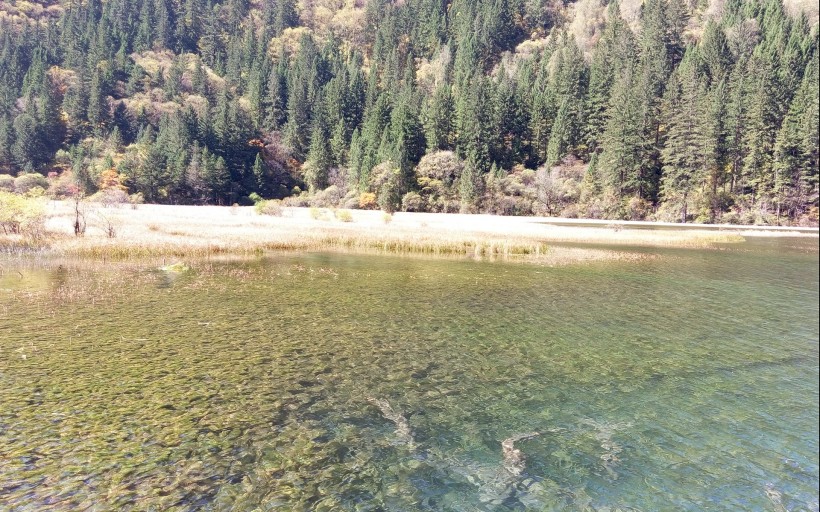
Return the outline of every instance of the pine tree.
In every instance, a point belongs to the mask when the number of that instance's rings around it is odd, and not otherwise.
[[[714,222],[722,209],[725,207],[718,194],[718,189],[725,186],[728,176],[728,161],[729,153],[727,123],[726,119],[727,115],[728,92],[725,80],[721,80],[708,92],[708,96],[700,100],[708,102],[704,109],[703,159],[708,174],[707,181],[708,195],[710,204],[709,221]]]
[[[266,173],[265,166],[260,153],[256,155],[252,169],[252,173],[255,179],[256,185],[256,190],[262,190],[268,186]]]
[[[4,171],[3,174],[9,174],[14,165],[14,159],[12,151],[12,148],[14,144],[14,130],[12,125],[7,116],[0,116],[0,170]]]
[[[332,164],[331,155],[328,144],[328,140],[326,132],[321,122],[315,122],[312,130],[310,146],[307,160],[303,166],[304,178],[310,192],[315,192],[323,189],[327,187],[328,174]]]
[[[818,65],[816,59],[812,59],[808,65],[799,89],[795,95],[776,138],[773,157],[774,183],[774,193],[778,219],[783,211],[794,218],[808,208],[810,194],[815,193],[817,188],[818,120]]]
[[[293,27],[297,25],[299,20],[293,0],[280,0],[275,3],[275,11],[273,30],[275,36],[279,36],[287,28]]]
[[[98,66],[94,71],[92,75],[88,90],[89,92],[88,99],[87,118],[90,125],[95,133],[103,133],[110,117],[109,113],[109,109],[106,97],[106,86],[102,71]]]
[[[435,90],[433,94],[425,104],[423,118],[423,122],[427,144],[427,152],[432,152],[438,150],[442,150],[451,149],[453,141],[452,114],[454,104],[449,85],[443,84]]]
[[[545,163],[548,167],[557,164],[570,150],[575,140],[575,135],[573,127],[575,117],[573,111],[573,99],[569,97],[565,97],[556,115],[551,131],[547,148]]]
[[[43,161],[45,150],[43,146],[43,142],[38,131],[37,119],[31,114],[24,112],[15,118],[13,123],[14,133],[14,142],[11,148],[11,154],[14,161],[19,168],[33,170],[37,168]]]
[[[661,193],[666,203],[679,205],[681,222],[687,222],[690,204],[694,190],[705,184],[707,176],[707,162],[704,158],[706,142],[703,138],[707,132],[704,123],[706,118],[704,109],[705,87],[697,71],[695,51],[690,49],[668,84],[663,115],[666,126],[666,134],[661,156],[663,164],[663,176],[661,186]]]
[[[490,148],[493,138],[491,131],[492,121],[489,110],[485,107],[491,100],[488,82],[481,74],[477,74],[467,85],[456,102],[457,150],[459,156],[472,162],[474,167],[476,179],[478,179],[489,170],[491,165],[490,156]]]
[[[773,190],[772,155],[776,133],[777,111],[776,101],[773,95],[772,83],[774,78],[771,65],[760,57],[754,56],[749,63],[749,74],[753,79],[749,100],[750,104],[745,128],[742,141],[744,152],[742,175],[744,182],[749,188],[754,200],[768,201]]]
[[[599,163],[599,168],[604,182],[615,191],[620,198],[633,194],[641,196],[641,181],[646,163],[643,159],[646,141],[643,128],[643,122],[645,118],[644,106],[639,95],[634,92],[637,82],[635,66],[628,66],[621,70],[613,86],[606,126],[601,142],[602,151]]]
[[[611,90],[615,81],[616,71],[632,64],[636,57],[634,49],[635,43],[633,34],[620,14],[620,6],[618,0],[614,0],[608,5],[607,16],[607,21],[601,38],[596,45],[589,71],[588,93],[585,98],[585,124],[583,128],[584,139],[587,149],[591,153],[599,152],[600,147],[600,140],[606,125],[607,111],[610,101]]]
[[[699,46],[701,59],[703,62],[704,70],[711,83],[715,84],[728,77],[731,70],[733,60],[728,40],[721,26],[712,20],[709,20],[706,25],[703,37]]]

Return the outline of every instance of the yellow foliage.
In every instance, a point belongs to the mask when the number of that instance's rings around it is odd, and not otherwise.
[[[117,172],[114,168],[103,170],[100,176],[98,184],[100,190],[115,189],[124,190],[128,189],[122,184],[125,180],[125,176]]]
[[[374,209],[378,208],[377,198],[375,194],[370,192],[365,192],[360,195],[359,200],[359,207],[363,209]]]
[[[311,34],[310,28],[302,27],[287,28],[282,32],[281,36],[272,38],[269,45],[269,53],[274,60],[278,60],[279,56],[284,53],[288,57],[296,53],[299,47],[300,41],[303,35],[307,35]]]

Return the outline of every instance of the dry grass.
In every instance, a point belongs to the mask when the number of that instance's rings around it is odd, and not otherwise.
[[[282,217],[257,215],[252,207],[241,207],[142,205],[136,210],[128,208],[107,208],[104,215],[118,226],[116,238],[109,238],[102,226],[90,225],[84,237],[74,237],[72,208],[69,203],[53,202],[48,205],[49,218],[46,227],[51,235],[47,246],[57,255],[115,259],[162,257],[183,258],[258,254],[265,251],[345,251],[468,257],[536,259],[552,263],[598,260],[644,258],[628,250],[621,251],[587,244],[660,247],[708,247],[714,244],[744,240],[739,230],[670,229],[654,230],[640,229],[630,223],[614,225],[584,221],[567,221],[567,225],[553,225],[543,218],[480,215],[396,213],[387,224],[381,211],[350,210],[350,218],[339,219],[303,208],[284,208]],[[549,245],[553,242],[586,244],[584,248],[571,248]],[[775,231],[760,231],[759,227],[751,235],[773,235]],[[808,235],[818,236],[816,229]]]

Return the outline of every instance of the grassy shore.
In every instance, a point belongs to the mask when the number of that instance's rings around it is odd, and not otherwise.
[[[764,229],[758,226],[702,226],[684,228],[659,224],[456,214],[398,213],[390,215],[377,211],[350,210],[343,213],[327,209],[283,208],[281,216],[258,215],[252,207],[141,205],[136,209],[121,207],[86,206],[87,229],[84,236],[76,237],[73,232],[74,216],[73,203],[53,201],[48,204],[44,250],[57,255],[120,259],[151,257],[194,258],[224,254],[246,255],[269,251],[344,251],[470,257],[537,259],[555,263],[589,260],[642,258],[626,246],[663,247],[705,247],[741,241],[747,236],[817,236],[817,229]],[[31,245],[26,240],[9,241],[7,236],[6,247]],[[583,244],[583,247],[567,247],[559,244]],[[622,252],[612,246],[625,246]]]

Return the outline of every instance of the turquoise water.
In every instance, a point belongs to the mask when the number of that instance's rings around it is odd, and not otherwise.
[[[191,262],[187,273],[162,272],[149,263],[107,266],[61,261],[0,261],[0,506],[4,510],[292,510],[478,511],[531,510],[818,510],[818,239],[778,238],[697,250],[641,250],[656,256],[636,261],[586,263],[553,268],[532,264],[319,254],[275,256],[240,262]]]

